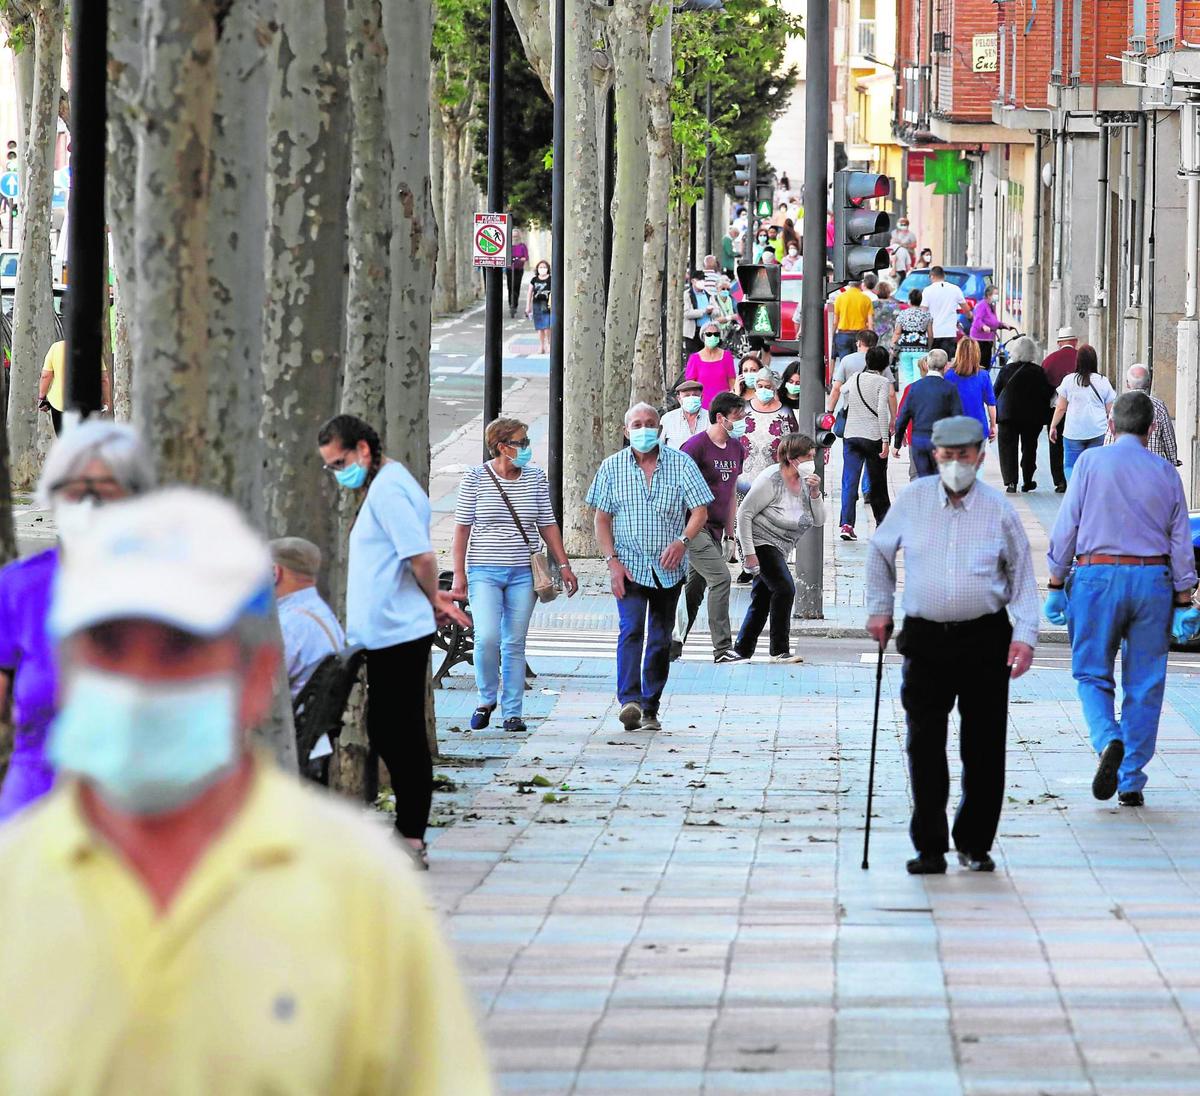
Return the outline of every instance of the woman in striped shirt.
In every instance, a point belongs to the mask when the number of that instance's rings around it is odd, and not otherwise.
[[[488,727],[499,694],[505,731],[526,731],[522,715],[525,675],[525,641],[535,602],[530,556],[543,539],[552,559],[559,562],[563,583],[570,597],[578,588],[578,582],[570,567],[550,499],[547,476],[542,469],[529,466],[532,450],[526,423],[502,416],[490,423],[485,432],[486,444],[494,459],[466,470],[460,486],[455,514],[452,598],[469,597],[474,625],[474,664],[479,703],[470,720],[472,730]],[[505,496],[521,522],[516,525]]]

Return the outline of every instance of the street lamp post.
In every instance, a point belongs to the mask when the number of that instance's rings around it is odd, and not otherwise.
[[[72,6],[71,109],[71,154],[68,231],[69,289],[66,302],[66,411],[83,419],[101,408],[102,328],[107,281],[104,259],[106,230],[105,211],[107,20],[107,0],[85,0]]]
[[[494,213],[502,212],[504,200],[502,151],[503,147],[503,0],[491,0],[490,21],[490,68],[488,114],[488,210]],[[501,267],[488,267],[485,272],[484,405],[483,418],[485,426],[499,416],[501,410],[503,361],[502,357],[503,297],[505,270]],[[491,457],[484,442],[484,461]],[[450,225],[448,231],[457,231],[458,226]]]
[[[566,23],[565,0],[554,0],[553,77],[553,120],[551,302],[552,319],[549,376],[549,405],[548,472],[552,503],[559,520],[563,521],[563,451],[564,303],[565,262],[564,239],[565,197],[565,57]]]

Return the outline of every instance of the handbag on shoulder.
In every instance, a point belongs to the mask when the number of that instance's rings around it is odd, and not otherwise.
[[[484,467],[500,494],[529,551],[534,593],[541,603],[553,602],[561,593],[561,586],[544,551],[531,543],[513,506],[498,478],[489,466],[485,463]]]

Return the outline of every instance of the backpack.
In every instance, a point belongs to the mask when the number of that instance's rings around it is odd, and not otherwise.
[[[365,649],[361,647],[349,647],[333,652],[322,659],[293,703],[298,755],[303,771],[314,747],[323,734],[328,734],[331,740],[340,735],[342,719],[352,689],[358,679],[361,668],[365,662]]]

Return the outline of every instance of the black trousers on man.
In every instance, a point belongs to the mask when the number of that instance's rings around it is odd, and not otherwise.
[[[510,316],[514,315],[520,303],[520,290],[524,273],[524,267],[514,267],[507,268],[506,275]]]
[[[954,848],[978,856],[991,850],[1004,798],[1007,707],[1010,672],[1006,662],[1013,629],[1004,611],[969,621],[945,624],[907,616],[896,646],[904,658],[901,697],[908,723],[907,749],[914,805],[909,834],[918,853],[933,857],[948,851],[949,837],[946,813],[949,791],[949,775],[946,751],[949,714],[957,701],[960,716],[961,796],[952,831]]]
[[[1007,485],[1016,485],[1018,481],[1018,445],[1020,449],[1020,467],[1023,484],[1028,485],[1035,479],[1038,443],[1042,429],[1042,424],[1006,420],[998,423],[997,427],[1000,465],[1003,482]]]
[[[1062,428],[1065,423],[1060,423],[1057,441],[1049,441],[1049,452],[1051,475],[1056,487],[1064,487],[1066,483],[1064,468],[1064,446],[1062,432]]]
[[[931,348],[941,350],[947,354],[948,361],[952,365],[956,356],[957,346],[957,336],[942,338],[935,338],[931,340]]]

